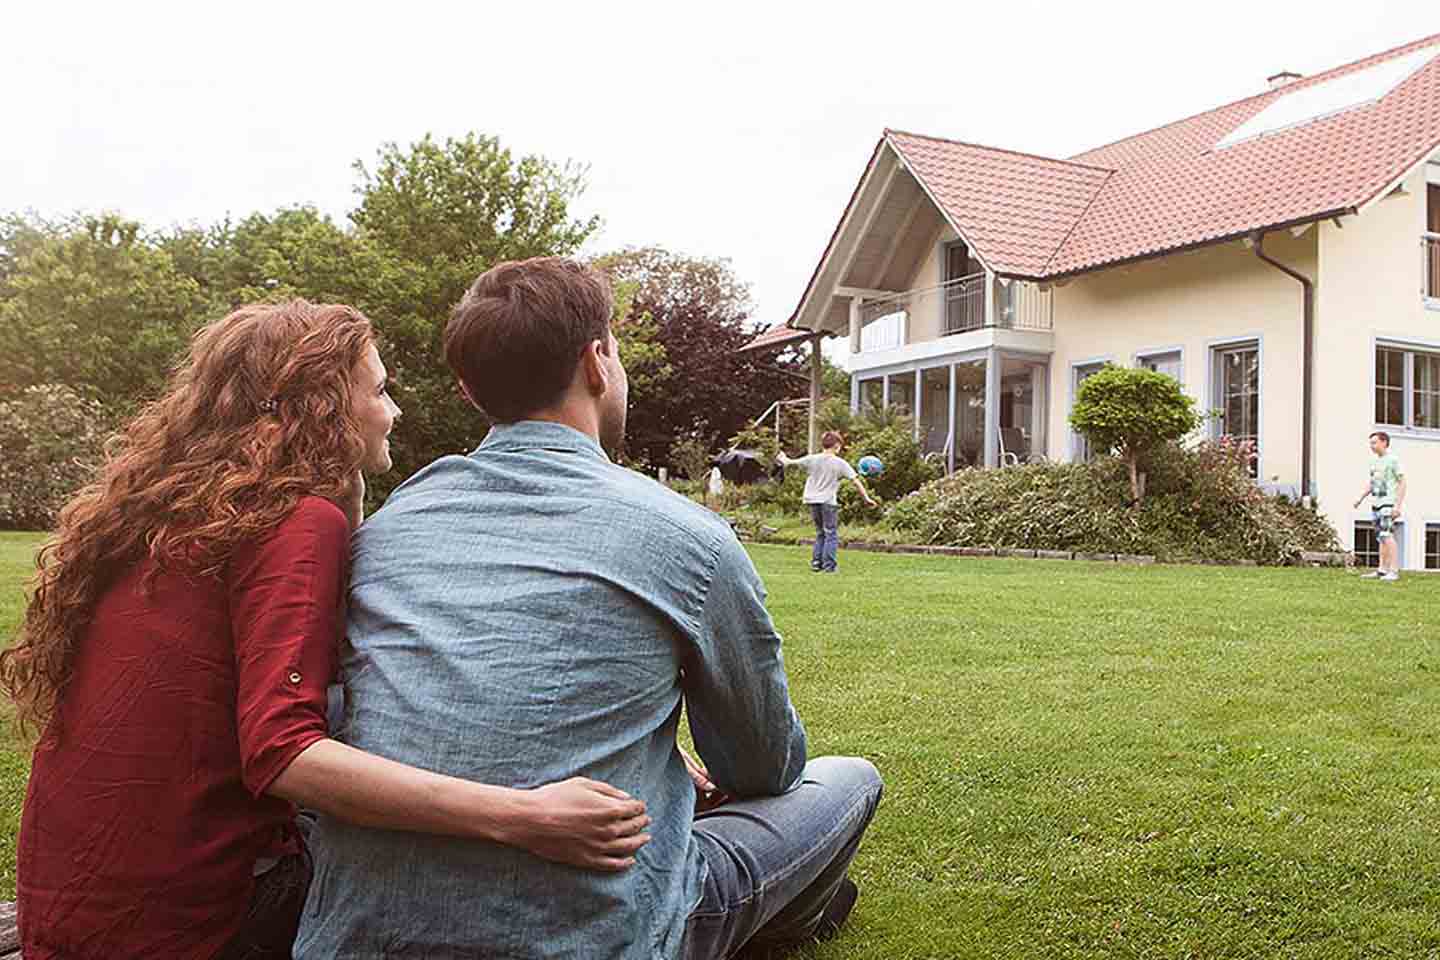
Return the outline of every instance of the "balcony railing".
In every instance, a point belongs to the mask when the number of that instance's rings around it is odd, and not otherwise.
[[[861,351],[885,350],[937,336],[947,336],[992,327],[1017,330],[1048,331],[1053,330],[1053,291],[1030,282],[995,280],[992,287],[995,299],[994,308],[987,317],[985,274],[975,274],[932,287],[916,289],[864,302],[862,309]]]
[[[1423,268],[1424,284],[1424,293],[1427,298],[1440,299],[1440,233],[1427,232],[1422,235],[1422,250],[1424,262]]]

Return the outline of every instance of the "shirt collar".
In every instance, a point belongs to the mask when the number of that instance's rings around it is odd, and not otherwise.
[[[492,452],[530,450],[538,449],[590,454],[608,461],[608,457],[598,442],[593,438],[568,426],[554,422],[529,420],[505,424],[494,424],[475,452],[488,451]]]

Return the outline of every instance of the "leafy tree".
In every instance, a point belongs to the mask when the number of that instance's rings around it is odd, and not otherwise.
[[[153,394],[161,387],[176,356],[182,351],[207,302],[195,280],[179,271],[168,253],[147,241],[137,223],[107,214],[45,228],[23,228],[6,242],[15,244],[0,297],[0,382],[8,391],[44,383],[64,384],[122,410]]]
[[[631,400],[627,447],[655,464],[671,464],[670,446],[680,439],[696,439],[712,450],[741,430],[775,400],[806,395],[804,364],[798,358],[735,352],[754,336],[747,324],[751,307],[748,290],[725,260],[687,257],[658,247],[624,250],[597,258],[593,263],[619,284],[634,284],[633,313],[653,319],[669,370],[662,388]]]
[[[356,226],[356,239],[374,260],[352,298],[381,328],[386,363],[397,379],[397,400],[405,412],[391,440],[396,467],[390,478],[375,485],[377,497],[436,456],[470,450],[489,428],[484,418],[464,401],[444,363],[440,340],[450,310],[477,276],[498,262],[548,255],[572,255],[599,226],[599,220],[572,218],[569,209],[584,187],[582,171],[535,156],[516,158],[496,138],[472,136],[438,142],[428,136],[404,149],[391,142],[380,149],[373,166],[356,162],[358,206],[350,215]]]
[[[1184,392],[1175,378],[1154,371],[1124,368],[1111,365],[1088,377],[1080,387],[1070,418],[1071,425],[1098,450],[1113,451],[1127,464],[1133,502],[1139,503],[1144,495],[1144,477],[1142,470],[1147,458],[1163,445],[1177,441],[1196,429],[1201,419],[1194,407],[1194,400]]]

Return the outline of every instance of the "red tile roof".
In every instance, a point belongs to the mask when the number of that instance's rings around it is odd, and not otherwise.
[[[1440,43],[1440,34],[1061,160],[886,129],[871,164],[888,144],[981,259],[998,273],[1033,279],[1058,277],[1358,210],[1440,147],[1440,57],[1434,58],[1375,102],[1219,149],[1220,140],[1281,97]],[[782,342],[781,325],[761,335]]]
[[[774,325],[762,332],[738,350],[740,352],[763,349],[777,349],[807,340],[816,335],[810,331],[793,329],[786,323],[779,323]]]
[[[1113,168],[1115,172],[1046,265],[1044,275],[1067,274],[1364,206],[1440,146],[1440,58],[1434,59],[1377,101],[1282,131],[1216,150],[1216,142],[1282,96],[1438,43],[1437,35],[1079,155],[1071,161]]]
[[[1042,273],[1049,260],[1112,175],[1110,169],[889,130],[885,137],[988,267],[998,272],[1031,275]]]

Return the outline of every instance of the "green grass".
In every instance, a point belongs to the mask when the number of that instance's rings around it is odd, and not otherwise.
[[[14,899],[16,842],[30,759],[30,748],[16,736],[10,721],[11,713],[8,702],[0,696],[0,900]],[[43,538],[38,534],[0,532],[0,642],[7,645],[21,619],[24,605],[24,587],[34,569],[34,553]]]
[[[803,954],[811,958],[1033,957],[1316,958],[1440,957],[1440,632],[1440,580],[1413,575],[1396,585],[1362,583],[1341,571],[1168,567],[890,556],[842,552],[839,577],[812,576],[804,549],[758,546],[752,552],[768,584],[772,612],[784,635],[793,694],[810,733],[814,753],[855,753],[875,760],[887,779],[886,796],[853,870],[863,895],[842,938]],[[12,629],[34,538],[0,536],[0,628]],[[11,743],[0,754],[5,883],[9,888],[24,757]]]

